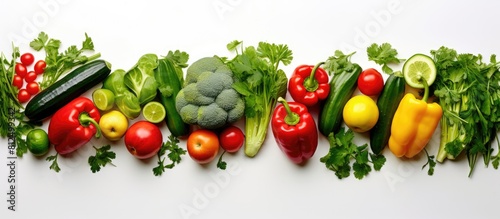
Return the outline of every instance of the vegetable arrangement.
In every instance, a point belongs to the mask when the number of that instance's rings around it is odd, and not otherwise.
[[[101,53],[85,56],[82,52],[95,50],[91,38],[86,34],[80,50],[73,45],[60,53],[61,42],[42,32],[29,46],[36,51],[45,50],[46,59],[37,61],[31,52],[20,54],[18,47],[13,47],[12,61],[1,55],[0,65],[3,104],[1,110],[1,137],[7,137],[13,120],[17,121],[14,131],[19,158],[29,151],[36,156],[45,156],[53,145],[56,153],[45,158],[56,172],[60,171],[57,160],[87,145],[94,138],[104,137],[110,143],[100,147],[92,146],[96,152],[88,161],[91,172],[98,172],[117,157],[112,148],[122,144],[136,159],[158,159],[157,166],[151,170],[156,177],[179,164],[185,154],[201,165],[208,165],[219,155],[216,168],[225,169],[228,164],[222,159],[225,153],[237,153],[243,146],[246,157],[255,157],[265,142],[269,125],[280,151],[294,164],[305,165],[315,154],[320,137],[326,137],[330,145],[329,150],[319,160],[340,179],[349,177],[352,171],[355,178],[364,179],[372,170],[379,171],[386,163],[385,146],[395,156],[411,159],[424,151],[427,158],[428,175],[432,175],[437,161],[442,163],[446,159],[455,159],[464,152],[469,163],[471,175],[480,153],[486,166],[490,164],[496,169],[500,163],[500,143],[494,148],[500,126],[500,65],[493,54],[488,63],[482,62],[482,55],[460,54],[454,50],[444,47],[431,51],[430,55],[416,54],[406,60],[397,57],[397,51],[388,43],[371,45],[367,49],[368,60],[376,62],[387,76],[386,81],[376,68],[364,68],[350,60],[355,53],[346,54],[338,50],[331,56],[315,65],[297,65],[289,80],[280,66],[292,64],[293,54],[287,45],[261,42],[256,46],[244,46],[241,41],[229,42],[227,49],[236,54],[231,58],[213,55],[201,58],[188,65],[189,54],[178,50],[169,52],[164,56],[145,54],[128,70],[118,69],[112,71],[110,63],[98,59]],[[440,146],[437,157],[425,149],[439,124],[441,129]],[[358,145],[354,144],[355,133],[369,134],[369,143]],[[161,128],[164,121],[170,133],[167,139]],[[36,127],[48,121],[48,132]],[[309,112],[314,108],[319,109],[318,119]],[[85,92],[91,92],[92,99],[82,96]],[[400,71],[392,70],[404,62]],[[288,92],[294,102],[285,99]],[[244,122],[243,129],[238,128],[240,122]],[[33,72],[27,69],[34,63]],[[43,79],[36,79],[42,73]],[[179,144],[185,140],[185,147]]]

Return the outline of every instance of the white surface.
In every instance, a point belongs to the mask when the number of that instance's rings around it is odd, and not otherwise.
[[[115,167],[107,166],[94,175],[89,169],[86,158],[95,152],[89,146],[107,144],[104,140],[93,140],[85,147],[74,153],[73,158],[60,158],[61,173],[56,173],[49,169],[49,163],[28,154],[17,162],[16,213],[7,209],[8,177],[6,139],[1,139],[0,148],[0,208],[0,218],[183,218],[182,209],[193,213],[189,218],[309,218],[493,218],[497,213],[497,199],[500,195],[500,173],[491,167],[486,169],[479,160],[472,179],[467,177],[468,169],[466,159],[437,165],[434,177],[421,170],[425,157],[408,161],[396,159],[387,149],[384,153],[388,160],[381,172],[372,172],[367,178],[359,181],[352,176],[341,181],[318,160],[327,153],[329,145],[324,137],[320,136],[320,144],[313,158],[304,167],[294,165],[280,152],[269,130],[267,141],[255,158],[247,158],[242,151],[234,155],[226,155],[228,171],[217,170],[214,162],[207,166],[199,166],[186,155],[178,166],[159,177],[153,176],[152,170],[157,160],[140,161],[128,154],[121,140],[112,149],[116,152]],[[290,74],[295,66],[306,63],[314,64],[331,56],[336,49],[358,51],[353,60],[365,67],[379,67],[367,60],[365,49],[370,43],[390,42],[404,59],[415,53],[426,53],[444,44],[460,52],[481,53],[486,57],[500,51],[497,11],[500,5],[497,1],[405,1],[394,0],[376,1],[254,1],[232,0],[147,1],[107,1],[35,0],[31,1],[3,1],[0,8],[1,32],[0,49],[9,56],[12,40],[24,51],[31,51],[27,44],[41,30],[62,41],[64,46],[82,43],[85,31],[92,37],[97,51],[116,68],[128,69],[145,53],[165,54],[170,50],[183,50],[190,54],[190,63],[202,57],[215,55],[232,57],[225,47],[231,40],[243,40],[246,45],[255,45],[260,41],[288,44],[294,55],[292,64],[283,68]],[[438,136],[437,132],[428,149],[433,154],[437,153]],[[362,144],[368,140],[359,134],[357,141]],[[168,129],[163,125],[163,136],[168,136]]]

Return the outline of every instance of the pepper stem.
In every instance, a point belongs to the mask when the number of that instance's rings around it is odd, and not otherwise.
[[[300,116],[296,113],[291,111],[291,110],[287,102],[284,98],[280,97],[279,96],[278,100],[284,107],[287,113],[287,114],[284,119],[285,123],[292,126],[298,124],[300,121]]]
[[[424,86],[424,94],[422,100],[425,102],[427,102],[429,94],[429,86],[426,80],[422,77],[418,80],[421,80]]]
[[[310,75],[305,79],[303,84],[305,89],[309,92],[313,92],[317,90],[319,86],[318,82],[315,78],[315,75],[318,68],[326,62],[321,62],[317,64],[316,64],[312,70]]]
[[[86,127],[92,124],[95,126],[97,131],[95,135],[96,138],[100,138],[101,134],[101,130],[99,124],[91,117],[86,113],[81,113],[79,116],[79,121],[82,126],[86,126]]]

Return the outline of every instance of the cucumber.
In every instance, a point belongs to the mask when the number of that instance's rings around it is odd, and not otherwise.
[[[176,67],[172,60],[167,58],[163,59],[160,59],[157,67],[154,72],[154,77],[158,85],[157,95],[165,108],[166,112],[166,116],[165,118],[167,126],[170,131],[174,136],[179,137],[187,136],[189,133],[189,125],[183,121],[181,116],[177,111],[175,105],[175,99],[178,93],[182,88],[182,83],[180,77],[182,77],[182,71],[180,68]]]
[[[370,131],[370,146],[373,153],[378,155],[382,153],[388,142],[391,134],[391,128],[392,120],[400,102],[403,97],[405,93],[405,78],[391,74],[388,78],[385,83],[384,88],[378,98],[377,102],[377,106],[379,110],[379,118],[376,124]]]
[[[362,69],[359,65],[355,64],[351,72],[345,72],[338,74],[334,74],[334,75],[330,83],[330,92],[321,109],[319,118],[318,127],[319,131],[325,136],[327,136],[334,131],[336,133],[339,129],[343,120],[342,117],[342,113],[344,106],[351,97],[357,87],[357,82],[358,78],[362,71]]]
[[[27,105],[24,112],[25,116],[31,121],[40,121],[50,116],[63,106],[101,82],[111,73],[110,64],[103,60],[97,60],[82,65],[75,69],[59,80],[35,96]]]

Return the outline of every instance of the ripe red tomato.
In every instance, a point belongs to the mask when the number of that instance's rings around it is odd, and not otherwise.
[[[219,139],[221,147],[226,151],[232,153],[234,153],[238,151],[243,145],[245,138],[244,133],[238,127],[234,126],[230,126],[226,128],[219,134]]]
[[[44,60],[40,60],[36,62],[34,67],[34,71],[38,74],[42,74],[44,71],[46,67],[46,62]]]
[[[25,53],[21,55],[20,59],[22,64],[26,65],[24,66],[28,66],[32,64],[33,64],[34,60],[34,58],[33,54],[29,53]]]
[[[212,131],[204,129],[198,129],[190,134],[187,140],[187,149],[188,153],[192,159],[201,164],[205,164],[211,162],[217,156],[219,149],[219,142],[218,137],[216,133]]]
[[[28,83],[33,82],[35,81],[37,77],[37,73],[33,72],[35,71],[32,71],[28,72],[25,76],[25,81]]]
[[[160,129],[154,124],[147,121],[138,121],[129,127],[124,136],[124,140],[126,147],[130,153],[134,156],[139,159],[146,159],[155,156],[160,149],[162,145],[163,141],[163,137]]]
[[[17,87],[19,89],[21,89],[23,87],[24,81],[22,77],[18,75],[14,75],[13,81],[13,85]]]
[[[37,94],[40,90],[39,85],[37,82],[31,82],[26,85],[26,89],[29,94],[33,95]]]
[[[368,96],[375,96],[379,94],[382,90],[384,86],[384,80],[382,76],[376,69],[370,68],[365,70],[360,74],[360,75],[357,82],[358,87],[361,92],[362,93]]]
[[[25,66],[21,63],[16,63],[15,68],[15,70],[16,74],[24,78],[27,73],[27,69],[26,66]]]
[[[31,97],[31,94],[25,89],[20,89],[18,93],[18,99],[20,103],[25,103],[29,101]]]

